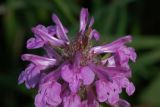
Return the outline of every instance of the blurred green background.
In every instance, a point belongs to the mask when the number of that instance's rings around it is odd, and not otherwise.
[[[101,42],[109,42],[121,36],[129,34],[133,35],[133,41],[130,45],[136,48],[136,51],[138,55],[137,63],[131,63],[133,71],[133,77],[132,79],[136,87],[136,91],[134,95],[128,98],[124,92],[121,96],[130,101],[133,107],[160,107],[160,41],[160,6],[158,0],[95,0],[1,0],[0,3],[0,107],[34,107],[34,90],[27,90],[24,85],[17,85],[17,80],[20,73],[25,68],[26,64],[20,58],[21,54],[26,52],[35,53],[40,53],[36,50],[27,50],[25,46],[26,44],[26,40],[32,36],[31,28],[38,24],[49,25],[53,24],[51,17],[51,13],[56,13],[59,17],[64,25],[69,29],[69,36],[73,37],[79,29],[79,12],[82,7],[88,7],[91,15],[94,16],[95,20],[94,28],[95,28],[100,32],[101,36]]]

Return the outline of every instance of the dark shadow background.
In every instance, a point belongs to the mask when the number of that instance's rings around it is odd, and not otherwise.
[[[122,97],[130,101],[133,107],[160,107],[160,65],[160,4],[159,0],[94,0],[1,0],[0,3],[0,107],[34,107],[34,96],[35,90],[27,90],[24,85],[18,85],[17,80],[20,73],[25,68],[27,63],[21,61],[20,57],[22,53],[40,53],[40,51],[34,50],[27,50],[25,46],[26,44],[26,40],[32,36],[31,28],[37,24],[50,25],[54,23],[51,20],[51,14],[56,13],[59,17],[64,25],[70,30],[69,35],[71,38],[75,35],[79,28],[79,12],[82,7],[88,7],[91,15],[94,16],[95,20],[94,28],[95,28],[100,32],[101,36],[101,42],[108,42],[113,40],[121,36],[129,34],[133,35],[133,41],[131,44],[131,46],[135,47],[138,55],[137,63],[131,63],[133,70],[133,77],[132,79],[136,87],[136,91],[133,96],[127,97],[125,93],[122,93]]]

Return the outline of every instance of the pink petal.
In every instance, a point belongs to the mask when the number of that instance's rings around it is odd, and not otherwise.
[[[30,38],[27,42],[27,48],[30,49],[34,49],[38,48],[43,47],[44,43],[44,41],[42,39],[38,38]]]
[[[22,57],[21,57],[23,61],[31,61],[32,62],[36,65],[43,69],[44,69],[49,66],[52,65],[54,65],[56,62],[56,60],[54,59],[43,57],[35,55],[29,54],[23,54]]]
[[[63,40],[57,38],[48,33],[47,28],[43,28],[43,30],[41,26],[43,25],[39,25],[37,26],[33,28],[32,27],[32,32],[34,32],[34,34],[41,38],[41,40],[42,38],[44,42],[47,43],[49,42],[51,45],[56,46],[61,46],[65,44]]]
[[[92,26],[94,22],[94,18],[92,17],[91,17],[89,25],[89,27],[93,27]]]
[[[129,96],[133,94],[135,91],[135,85],[134,87],[133,83],[131,83],[127,86],[126,91]]]
[[[69,67],[69,65],[65,65],[62,67],[61,74],[62,78],[67,82],[71,82],[73,79],[73,75],[74,77],[73,72]]]
[[[83,84],[85,85],[89,85],[94,81],[95,75],[93,71],[88,67],[83,67],[81,71],[82,78],[83,80]]]
[[[106,101],[108,97],[107,93],[108,91],[107,92],[107,87],[106,83],[100,80],[96,81],[96,91],[98,98],[99,102],[105,102]]]
[[[47,103],[53,106],[58,106],[62,101],[62,99],[60,97],[61,89],[61,85],[59,83],[55,82],[51,84],[51,87],[48,87],[47,91],[46,89],[46,98],[47,96],[46,100],[47,98]]]
[[[124,36],[126,37],[122,37],[115,41],[111,43],[101,46],[97,46],[92,48],[91,51],[92,52],[99,54],[102,53],[114,53],[115,52],[122,46],[126,43],[131,41],[132,39],[132,37],[130,36]]]
[[[82,8],[80,14],[80,31],[84,32],[85,29],[87,25],[88,19],[88,9],[84,8]]]
[[[63,107],[82,107],[80,106],[81,104],[80,97],[77,95],[71,95],[69,96],[64,98],[64,103]]]
[[[89,37],[92,38],[93,38],[98,41],[100,36],[100,34],[94,29],[93,29],[90,34]]]
[[[67,34],[66,36],[66,31],[58,17],[54,14],[52,16],[53,21],[56,23],[57,27],[56,28],[57,37],[58,35],[62,40],[67,41],[69,41]]]

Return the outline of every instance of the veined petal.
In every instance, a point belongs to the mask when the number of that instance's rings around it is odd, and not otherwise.
[[[54,14],[52,16],[52,20],[54,21],[57,26],[56,25],[56,30],[57,36],[58,36],[63,40],[69,42],[68,36],[66,35],[66,31],[58,17]]]
[[[80,31],[84,32],[88,22],[88,9],[84,8],[82,8],[80,14]]]
[[[129,36],[125,36],[120,38],[116,40],[111,43],[107,44],[102,47],[106,48],[104,47],[109,48],[113,48],[111,47],[116,48],[118,48],[128,42],[131,42],[132,40],[132,36],[128,35]]]
[[[45,30],[42,25],[38,25],[37,27],[32,28],[32,30],[34,33],[36,35],[42,39],[43,39],[45,43],[49,43],[54,46],[61,46],[65,44],[66,43],[62,40],[55,37],[48,33],[47,29]]]
[[[115,41],[109,44],[108,44],[101,46],[97,46],[92,48],[91,51],[92,52],[99,54],[102,53],[113,53],[117,51],[117,49],[118,49],[126,43],[129,42],[131,42],[132,38],[131,36],[124,36],[126,37],[122,37]]]
[[[43,47],[44,43],[44,41],[42,39],[38,38],[30,38],[27,42],[27,48],[30,49],[34,49],[38,48]]]
[[[23,54],[22,56],[22,60],[25,61],[29,61],[33,62],[33,63],[41,68],[41,66],[43,70],[44,69],[49,66],[52,65],[53,65],[57,62],[55,61],[57,60],[48,58],[35,55],[29,54]]]

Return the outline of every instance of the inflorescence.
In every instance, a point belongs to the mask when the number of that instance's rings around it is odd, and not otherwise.
[[[129,60],[135,62],[136,58],[136,54],[134,49],[125,45],[127,42],[131,42],[132,38],[131,36],[122,37],[115,41],[111,43],[98,46],[93,46],[92,40],[99,41],[100,34],[96,30],[92,28],[94,21],[93,16],[89,21],[88,14],[88,9],[82,8],[80,15],[80,28],[78,33],[74,40],[70,41],[67,35],[68,31],[62,24],[58,17],[54,13],[52,16],[55,25],[46,27],[42,25],[39,25],[33,28],[32,31],[34,33],[34,37],[30,38],[27,42],[27,48],[32,49],[43,48],[46,53],[42,56],[35,55],[31,54],[22,54],[22,60],[31,62],[24,71],[20,74],[19,79],[19,84],[24,83],[28,89],[33,88],[38,89],[38,93],[35,97],[35,106],[38,107],[99,107],[101,103],[106,103],[112,106],[121,107],[130,107],[130,104],[126,101],[120,98],[119,95],[124,88],[129,96],[133,94],[135,90],[134,84],[128,80],[131,76],[131,70],[128,64]]]

